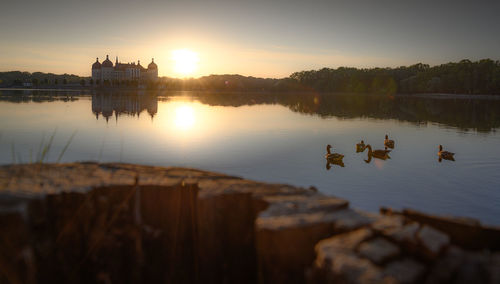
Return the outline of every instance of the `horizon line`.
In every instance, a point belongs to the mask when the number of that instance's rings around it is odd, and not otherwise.
[[[440,66],[453,63],[460,63],[464,61],[468,61],[472,63],[476,62],[480,62],[484,60],[488,60],[492,61],[496,63],[500,62],[500,59],[484,58],[473,61],[469,59],[465,58],[458,61],[451,61],[444,63],[432,65],[423,62],[419,62],[409,65],[399,65],[395,67],[388,67],[390,66],[381,67],[377,66],[373,67],[362,67],[346,66],[346,65],[335,67],[326,67],[326,66],[315,69],[307,69],[292,72],[286,77],[263,77],[251,75],[245,75],[237,73],[229,73],[217,74],[213,73],[196,77],[180,77],[158,76],[159,80],[161,78],[179,79],[183,80],[190,79],[198,79],[203,77],[216,76],[232,76],[236,75],[246,77],[250,77],[266,79],[281,79],[290,77],[293,73],[307,71],[316,71],[324,69],[331,69],[335,70],[341,68],[352,68],[360,70],[379,69],[395,69],[403,67],[408,67],[420,64],[429,66],[429,68]],[[50,75],[65,75],[83,77],[92,77],[92,75],[85,76],[71,73],[58,73],[37,71],[29,72],[31,71],[11,70],[5,71],[0,71],[0,73],[14,72],[29,73],[31,74],[36,73],[42,73]]]

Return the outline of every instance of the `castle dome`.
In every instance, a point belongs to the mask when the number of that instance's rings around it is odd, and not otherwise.
[[[96,58],[96,62],[92,65],[92,69],[101,69],[101,63],[99,63],[98,58]]]
[[[113,63],[109,60],[109,56],[107,54],[106,56],[106,60],[104,61],[103,62],[101,66],[104,67],[113,67]]]
[[[158,68],[156,64],[154,62],[154,58],[152,58],[152,62],[148,65],[148,69],[156,69]]]

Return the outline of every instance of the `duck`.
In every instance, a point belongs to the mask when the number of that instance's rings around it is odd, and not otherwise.
[[[439,158],[439,161],[441,161],[441,159],[450,160],[454,161],[454,155],[455,153],[450,152],[446,151],[443,151],[443,149],[442,145],[439,145],[439,150],[438,154]]]
[[[365,144],[363,140],[361,140],[359,144],[358,142],[356,145],[356,151],[357,153],[362,152],[365,150]]]
[[[332,146],[328,144],[326,148],[327,152],[326,156],[325,154],[325,159],[332,161],[341,161],[343,159],[344,155],[337,153],[331,153],[330,148],[331,150]]]
[[[372,148],[370,144],[366,145],[366,148],[368,148],[368,156],[369,158],[372,157],[384,160],[389,159],[390,159],[389,155],[387,154],[392,151],[390,150],[388,150],[386,146],[384,150],[372,150]]]
[[[394,148],[395,142],[394,144],[394,140],[391,140],[389,139],[387,134],[385,135],[384,146],[391,148]]]

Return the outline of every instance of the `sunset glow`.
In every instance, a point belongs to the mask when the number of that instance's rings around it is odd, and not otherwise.
[[[174,69],[175,73],[179,74],[184,76],[191,75],[197,70],[199,59],[198,53],[187,49],[180,49],[172,51],[172,57],[171,57],[174,62]]]

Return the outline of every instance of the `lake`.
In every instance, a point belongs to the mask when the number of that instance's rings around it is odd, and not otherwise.
[[[500,125],[500,100],[492,98],[473,99],[467,96],[458,97],[384,96],[345,94],[262,94],[258,93],[134,92],[115,91],[107,92],[0,90],[0,164],[34,162],[42,156],[43,148],[53,137],[50,148],[44,156],[44,162],[96,161],[136,163],[149,165],[189,167],[225,173],[255,180],[308,187],[312,185],[324,193],[348,199],[355,208],[377,211],[381,205],[398,209],[411,208],[431,213],[477,218],[486,224],[500,225],[500,135],[496,132]],[[388,160],[373,159],[367,163],[367,151],[357,154],[354,145],[362,139],[377,149],[382,149],[385,133],[396,142]],[[344,167],[337,165],[327,165],[324,157],[327,144],[331,144],[335,152],[344,154]],[[456,161],[438,161],[438,144],[454,153]],[[66,151],[59,157],[67,145]]]

